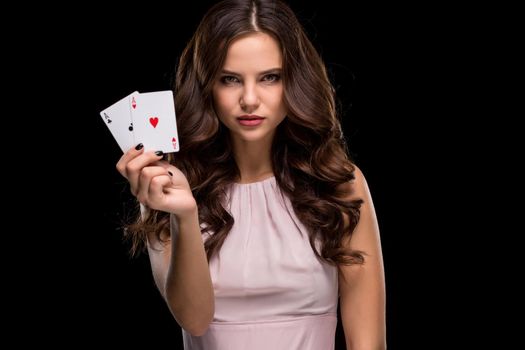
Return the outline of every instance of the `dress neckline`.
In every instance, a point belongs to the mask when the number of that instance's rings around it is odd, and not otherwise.
[[[274,179],[275,179],[275,175],[273,175],[269,177],[258,181],[247,183],[243,183],[233,182],[234,185],[239,186],[247,186],[254,185],[262,183],[269,182]]]

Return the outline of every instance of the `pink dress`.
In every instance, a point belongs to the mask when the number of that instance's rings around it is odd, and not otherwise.
[[[229,187],[226,207],[235,219],[235,223],[219,253],[210,260],[210,268],[215,294],[215,312],[214,319],[206,333],[199,337],[193,336],[183,330],[184,349],[191,350],[333,350],[337,320],[338,286],[337,268],[317,259],[310,245],[306,229],[296,216],[288,198],[281,195],[274,176],[258,182],[247,184],[236,183]]]

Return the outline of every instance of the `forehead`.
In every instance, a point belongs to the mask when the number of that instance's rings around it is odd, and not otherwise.
[[[282,56],[279,44],[273,37],[267,34],[258,32],[245,35],[232,42],[228,49],[223,69],[243,73],[249,73],[255,71],[262,71],[274,68],[280,68],[282,64]]]

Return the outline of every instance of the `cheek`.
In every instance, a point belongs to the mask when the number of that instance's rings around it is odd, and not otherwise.
[[[217,91],[215,92],[214,93],[214,101],[215,107],[218,113],[222,115],[227,114],[234,108],[235,104],[234,102],[235,100],[232,96],[232,94],[225,93],[224,91]]]
[[[275,113],[279,115],[284,114],[286,114],[286,107],[284,101],[284,97],[282,89],[280,91],[276,91],[272,94],[268,96],[268,102],[274,112]]]

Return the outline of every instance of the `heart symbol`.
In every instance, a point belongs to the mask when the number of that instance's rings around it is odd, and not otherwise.
[[[158,117],[151,117],[149,120],[151,124],[154,128],[157,126],[159,120]]]

